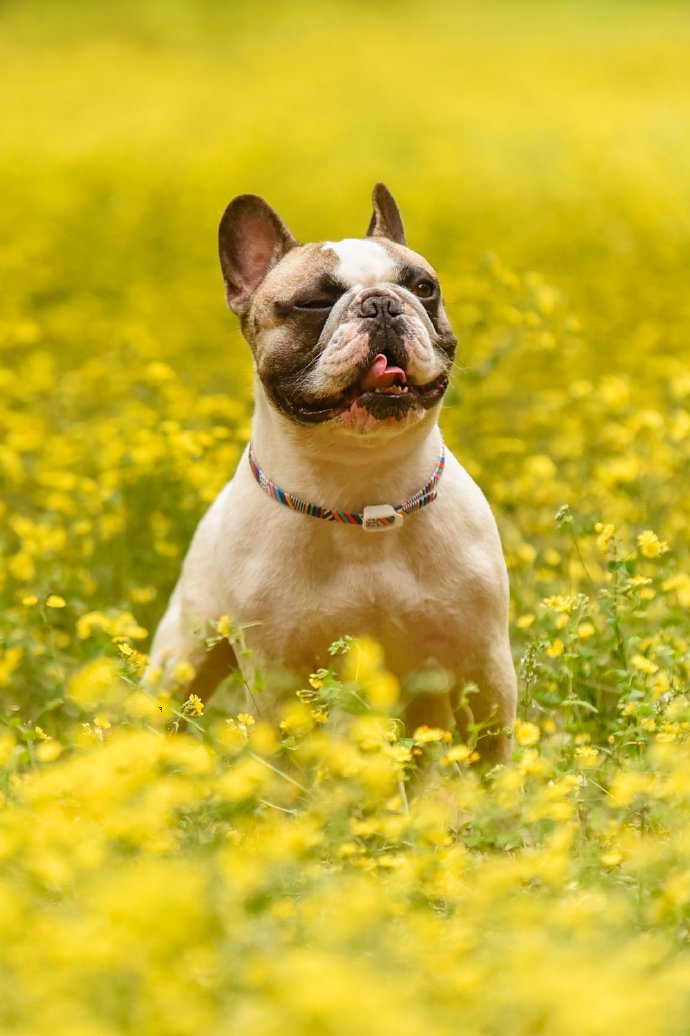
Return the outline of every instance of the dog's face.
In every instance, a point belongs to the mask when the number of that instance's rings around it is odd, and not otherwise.
[[[423,419],[428,412],[439,405],[445,391],[456,342],[447,319],[436,274],[426,259],[406,247],[400,214],[390,193],[381,183],[374,189],[374,213],[366,238],[299,245],[274,211],[258,196],[242,195],[229,204],[220,225],[220,255],[229,307],[240,315],[243,332],[252,348],[260,381],[272,405],[298,425],[324,424],[358,434],[384,428],[400,430]]]

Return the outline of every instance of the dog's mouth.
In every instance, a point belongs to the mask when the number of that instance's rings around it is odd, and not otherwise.
[[[401,419],[416,408],[428,409],[442,397],[448,385],[448,374],[442,373],[426,384],[417,384],[410,380],[402,368],[391,363],[384,354],[378,354],[375,359],[350,387],[335,395],[314,400],[303,399],[293,403],[293,412],[303,420],[315,423],[330,420],[356,408],[366,410],[375,418],[381,420],[392,418]]]

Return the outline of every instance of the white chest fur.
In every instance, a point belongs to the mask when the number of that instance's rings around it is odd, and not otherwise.
[[[185,611],[198,620],[227,613],[235,622],[248,624],[247,641],[258,665],[277,664],[304,671],[326,662],[328,645],[342,634],[369,634],[381,641],[391,666],[402,674],[433,662],[456,671],[506,625],[507,591],[505,568],[493,517],[479,489],[449,452],[437,500],[430,506],[405,518],[402,528],[370,535],[359,527],[338,524],[297,513],[269,498],[255,482],[245,455],[237,473],[200,524],[189,555],[183,599]]]
[[[224,614],[245,628],[250,657],[237,660],[249,679],[253,670],[286,669],[300,672],[302,680],[317,667],[329,663],[328,646],[344,634],[374,636],[384,648],[387,667],[410,689],[417,675],[432,669],[446,680],[442,714],[430,712],[431,700],[414,699],[422,704],[411,722],[448,725],[455,692],[469,680],[481,688],[471,707],[476,720],[510,724],[515,710],[515,676],[508,637],[508,581],[497,529],[484,495],[448,450],[436,501],[405,519],[401,528],[378,534],[304,515],[272,500],[256,482],[245,453],[236,473],[199,524],[167,611],[157,631],[151,653],[152,666],[173,664],[183,657],[205,669],[205,648],[197,631]],[[441,439],[435,423],[422,432],[405,465],[394,462],[390,447],[384,464],[375,452],[350,467],[332,464],[327,453],[297,451],[289,435],[277,435],[261,421],[269,412],[259,400],[254,430],[257,454],[267,473],[286,489],[314,503],[360,512],[367,503],[402,503],[430,477]],[[488,744],[497,759],[505,756],[509,744],[503,737]],[[216,671],[212,681],[197,688],[207,696],[222,674]]]

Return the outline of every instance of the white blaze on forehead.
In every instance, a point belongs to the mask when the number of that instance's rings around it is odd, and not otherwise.
[[[338,242],[325,242],[322,246],[323,250],[330,250],[338,257],[339,263],[334,273],[337,278],[349,288],[372,286],[381,282],[390,282],[395,280],[396,262],[383,246],[370,240],[354,239],[345,239]]]

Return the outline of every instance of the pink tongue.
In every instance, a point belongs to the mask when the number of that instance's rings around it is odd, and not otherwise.
[[[406,376],[404,371],[400,367],[394,366],[388,366],[388,361],[385,355],[379,353],[361,381],[361,388],[365,391],[389,387],[398,379],[402,385],[406,382]]]

